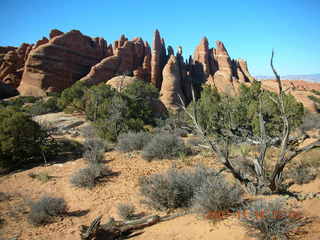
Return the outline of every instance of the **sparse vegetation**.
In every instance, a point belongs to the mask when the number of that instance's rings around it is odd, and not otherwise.
[[[197,212],[204,213],[209,213],[213,211],[233,211],[239,207],[243,201],[242,196],[244,192],[243,191],[240,186],[236,184],[232,184],[228,183],[222,175],[214,175],[212,176],[208,176],[198,189],[195,192],[193,200],[194,208]]]
[[[241,221],[249,230],[249,234],[260,239],[266,240],[281,239],[288,239],[291,232],[296,230],[296,229],[304,224],[304,222],[300,213],[294,211],[287,206],[284,200],[278,199],[273,200],[259,200],[252,203],[244,210],[244,216],[242,216]]]
[[[180,152],[187,153],[188,149],[184,144],[176,135],[168,133],[160,133],[155,135],[154,136],[148,144],[143,148],[142,157],[147,160],[157,159],[161,159],[178,157]]]
[[[84,150],[83,157],[89,164],[94,163],[101,163],[104,158],[105,148],[105,144],[103,140],[97,137],[93,137],[91,138],[86,138],[84,144]]]
[[[292,168],[288,173],[288,177],[293,180],[294,183],[299,184],[305,184],[310,182],[315,179],[317,175],[314,169],[311,167],[305,164],[300,164]]]
[[[198,166],[192,170],[178,170],[174,168],[170,169],[166,172],[162,174],[154,174],[150,176],[146,177],[141,177],[139,181],[140,190],[141,194],[145,197],[144,203],[156,209],[165,210],[165,209],[186,208],[191,206],[195,193],[204,182],[206,181],[207,177],[217,174],[212,170],[207,169],[201,166]]]
[[[93,188],[96,184],[99,179],[107,175],[109,171],[103,164],[99,163],[91,163],[93,164],[89,164],[87,168],[84,168],[80,169],[72,175],[70,179],[70,183],[74,186],[80,188]]]
[[[141,150],[149,143],[152,138],[152,136],[150,133],[141,131],[142,132],[130,132],[121,134],[118,138],[118,141],[116,149],[122,152],[128,152]]]
[[[51,181],[49,180],[53,178],[53,177],[49,175],[49,174],[45,172],[40,172],[42,173],[36,173],[38,174],[32,173],[31,173],[27,175],[34,179],[38,179],[37,180],[42,182],[45,183],[49,181]]]
[[[67,205],[64,199],[62,198],[57,198],[45,196],[39,200],[31,204],[31,210],[29,214],[28,219],[30,223],[36,226],[47,224],[52,222],[54,219],[56,217],[64,215],[67,213]]]
[[[131,220],[134,216],[135,212],[135,208],[132,204],[120,203],[119,205],[118,203],[117,210],[118,214],[122,219],[127,220]]]

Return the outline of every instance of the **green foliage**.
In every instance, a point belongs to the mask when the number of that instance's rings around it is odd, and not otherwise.
[[[261,110],[265,124],[267,134],[272,137],[279,135],[282,128],[281,114],[276,104],[271,98],[276,99],[277,94],[261,90],[261,83],[256,81],[250,87],[243,85],[240,86],[240,95],[237,97],[226,96],[218,93],[216,89],[208,87],[205,87],[201,94],[201,98],[197,102],[197,113],[199,122],[208,135],[213,135],[226,141],[233,136],[245,137],[260,134],[259,116],[260,108],[260,104],[259,99],[261,102]],[[296,128],[301,124],[304,113],[304,109],[302,104],[297,102],[292,95],[284,95],[284,103],[286,112],[292,129]],[[189,107],[190,111],[193,107],[193,103]]]
[[[58,103],[58,98],[56,97],[51,97],[46,100],[40,100],[36,102],[30,106],[24,107],[23,110],[32,115],[40,115],[50,113],[58,112],[62,110],[59,106]]]
[[[41,128],[39,124],[32,120],[29,116],[22,112],[20,112],[10,106],[6,108],[2,108],[0,112],[0,166],[7,169],[14,169],[25,166],[25,164],[42,161],[44,156],[49,156],[52,150],[53,150],[54,144],[49,137],[48,133],[45,129]]]
[[[0,101],[0,106],[6,107],[7,106],[13,106],[19,108],[21,108],[24,104],[29,103],[34,103],[39,100],[39,97],[29,96],[19,96],[12,99],[4,101]]]
[[[129,115],[133,118],[137,119],[141,119],[145,124],[154,124],[154,115],[152,107],[152,102],[156,99],[158,99],[159,95],[158,89],[151,84],[148,84],[142,81],[136,81],[125,88],[122,94],[128,98],[129,111]]]
[[[85,110],[85,105],[84,96],[87,89],[87,86],[83,83],[78,81],[69,88],[65,89],[61,94],[61,97],[59,98],[58,105],[66,112],[72,112],[77,111],[84,112]]]

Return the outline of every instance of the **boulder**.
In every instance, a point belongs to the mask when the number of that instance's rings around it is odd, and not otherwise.
[[[136,77],[132,77],[123,75],[124,76],[118,76],[114,77],[108,81],[107,82],[106,84],[109,85],[115,89],[120,92],[121,91],[128,86],[133,83],[137,81],[142,81],[142,80]]]

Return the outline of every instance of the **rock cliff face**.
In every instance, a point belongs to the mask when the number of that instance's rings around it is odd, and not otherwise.
[[[151,48],[148,42],[140,38],[134,38],[130,41],[124,34],[111,45],[102,38],[91,38],[76,30],[65,33],[55,29],[50,32],[48,38],[44,37],[32,45],[24,43],[19,47],[0,47],[0,98],[10,97],[17,94],[16,88],[23,95],[43,96],[48,92],[59,92],[69,87],[78,80],[82,81],[89,85],[104,83],[117,76],[132,76],[131,81],[139,79],[153,84],[161,91],[161,99],[167,108],[177,109],[181,103],[178,94],[187,105],[192,98],[191,89],[193,85],[197,87],[204,83],[216,87],[219,91],[232,95],[238,95],[240,83],[249,85],[254,79],[249,72],[247,62],[242,59],[231,59],[225,45],[220,41],[216,41],[214,48],[210,48],[208,39],[204,37],[194,51],[194,55],[185,61],[182,54],[182,46],[175,49],[171,46],[166,49],[165,42],[158,30],[155,31]],[[291,93],[311,111],[316,111],[315,104],[308,98],[312,89],[320,90],[320,84],[311,84],[302,81],[284,82],[284,85],[288,85]],[[275,91],[275,84],[271,81],[264,81],[262,85],[266,89]]]
[[[82,34],[80,31],[74,30],[63,34],[55,32],[50,34],[52,38],[46,43],[46,38],[37,43],[31,51],[25,63],[24,70],[21,83],[18,89],[21,95],[31,95],[40,96],[45,95],[46,92],[56,91],[60,91],[71,86],[75,82],[87,74],[92,66],[100,61],[107,56],[107,45],[106,41],[100,38],[93,39]]]

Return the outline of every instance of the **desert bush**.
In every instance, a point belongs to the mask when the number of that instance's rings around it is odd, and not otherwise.
[[[318,113],[309,113],[304,116],[303,121],[300,127],[301,130],[303,131],[307,131],[316,129],[320,129],[320,114]]]
[[[294,183],[299,184],[305,184],[310,182],[315,179],[317,175],[313,168],[303,163],[296,166],[288,171],[288,177],[294,181]]]
[[[37,226],[49,223],[53,221],[54,217],[60,216],[66,214],[67,210],[67,205],[64,199],[62,198],[55,198],[46,196],[44,197],[43,197],[39,200],[31,204],[31,210],[29,214],[28,219],[30,223]]]
[[[104,158],[105,146],[105,144],[103,140],[97,137],[93,138],[89,138],[85,139],[84,144],[84,151],[83,158],[89,163],[97,163],[101,162]]]
[[[102,164],[98,163],[90,163],[87,168],[84,168],[80,169],[72,175],[70,179],[70,183],[74,186],[80,188],[93,188],[96,184],[98,179],[106,175],[107,175],[109,170]]]
[[[180,152],[188,152],[187,148],[184,144],[176,135],[168,133],[160,133],[155,135],[147,145],[143,148],[142,157],[147,160],[158,159],[173,158],[178,156]]]
[[[302,219],[300,213],[294,211],[287,206],[284,200],[280,199],[275,199],[273,200],[259,200],[252,203],[244,210],[245,214],[241,219],[242,224],[249,229],[249,234],[260,239],[268,240],[277,239],[289,239],[289,233],[295,230],[304,224]]]
[[[121,218],[125,220],[129,220],[133,218],[135,213],[135,207],[131,204],[120,203],[119,205],[118,203],[117,210],[118,214]]]
[[[11,170],[23,167],[27,164],[34,162],[38,162],[43,161],[44,157],[49,158],[55,151],[56,147],[55,141],[51,138],[47,130],[31,119],[31,117],[11,107],[1,109],[0,114],[0,167],[2,167]]]
[[[198,166],[192,170],[187,171],[185,170],[178,170],[173,168],[162,174],[154,174],[150,176],[144,177],[139,178],[140,193],[145,197],[144,203],[158,210],[172,209],[179,208],[183,208],[190,207],[192,200],[197,189],[205,182],[207,177],[217,174],[213,171],[205,168],[201,166]]]
[[[202,213],[208,213],[212,211],[232,211],[239,207],[243,201],[242,199],[243,191],[239,185],[235,184],[231,184],[225,180],[225,178],[221,175],[212,175],[214,176],[207,177],[201,185],[196,191],[194,195],[193,202],[193,206],[196,211]]]
[[[152,136],[150,133],[145,132],[141,131],[142,132],[130,132],[122,134],[118,137],[118,142],[116,148],[118,150],[122,152],[128,152],[133,151],[142,150],[144,146],[146,146],[149,141],[151,140]]]

